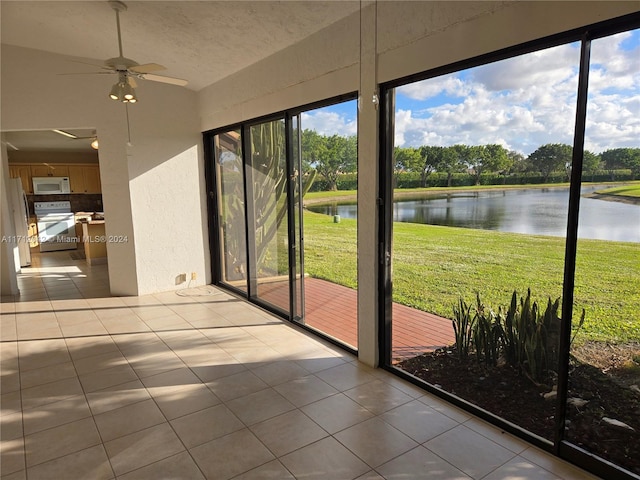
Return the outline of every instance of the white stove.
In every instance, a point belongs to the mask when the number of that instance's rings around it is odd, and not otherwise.
[[[74,215],[71,210],[69,201],[55,201],[51,202],[34,202],[34,209],[37,219],[38,234],[40,245],[40,251],[45,252],[63,250],[77,249],[77,240],[75,230],[75,222]]]

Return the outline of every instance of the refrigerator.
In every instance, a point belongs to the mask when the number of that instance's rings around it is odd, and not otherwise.
[[[15,233],[19,256],[19,263],[21,267],[31,266],[31,257],[29,237],[29,214],[27,197],[22,187],[22,182],[20,178],[9,179],[9,200],[12,211],[16,231]]]

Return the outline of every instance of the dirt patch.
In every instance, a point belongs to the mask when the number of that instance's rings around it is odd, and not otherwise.
[[[640,344],[614,345],[591,342],[576,348],[570,364],[566,439],[582,448],[640,475],[640,365],[636,360],[640,354]],[[460,361],[452,346],[399,362],[398,367],[418,377],[546,439],[552,440],[556,419],[555,396],[549,394],[557,379],[552,372],[540,385],[536,385],[516,368],[508,365],[491,367],[478,363],[473,355],[466,361]]]

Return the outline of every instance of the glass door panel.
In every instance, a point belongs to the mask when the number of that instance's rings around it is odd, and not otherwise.
[[[303,207],[301,195],[302,183],[301,144],[300,115],[296,115],[291,118],[291,127],[290,131],[291,145],[291,163],[289,176],[291,180],[290,191],[293,191],[292,206],[292,222],[290,234],[292,241],[290,253],[293,260],[292,265],[292,274],[291,276],[293,284],[292,289],[293,294],[292,309],[291,315],[293,320],[301,322],[304,318],[304,276],[303,259],[304,255],[303,234]]]
[[[243,291],[247,291],[246,231],[245,224],[245,192],[244,185],[242,147],[240,130],[236,129],[215,135],[214,139],[216,176],[218,180],[217,185],[219,250],[218,255],[220,267],[219,269],[221,281]]]
[[[395,148],[389,174],[393,173],[394,201],[387,217],[392,217],[392,253],[391,362],[401,369],[548,440],[554,439],[555,404],[542,396],[552,390],[558,366],[560,316],[569,190],[564,184],[571,167],[580,45],[567,44],[408,84],[395,89]]]
[[[640,30],[632,30],[615,35],[593,40],[591,46],[582,182],[579,212],[570,364],[566,411],[565,439],[578,446],[640,476],[640,394],[636,388],[640,383],[640,198],[640,184],[633,181],[640,177],[640,137],[632,133],[638,122],[638,100],[640,93],[638,74],[640,43]]]
[[[303,219],[304,265],[304,324],[357,350],[357,297],[358,293],[357,268],[357,100],[351,100],[336,104],[302,112],[299,120],[300,138],[300,165],[301,177],[298,184],[304,203]]]
[[[258,298],[286,312],[290,311],[289,276],[289,251],[287,213],[288,204],[286,178],[285,119],[278,119],[248,127],[248,141],[247,188],[252,202],[248,214],[250,229],[250,258],[255,267],[251,274],[251,296]]]

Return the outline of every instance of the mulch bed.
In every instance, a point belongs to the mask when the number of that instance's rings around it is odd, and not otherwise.
[[[586,401],[584,405],[579,401],[568,407],[566,439],[592,453],[640,475],[640,392],[635,390],[640,384],[640,365],[627,361],[619,361],[604,368],[590,364],[606,363],[606,350],[600,355],[593,353],[598,349],[592,344],[587,344],[584,351],[595,360],[587,363],[572,356],[568,397]],[[550,392],[555,379],[551,376],[538,385],[517,369],[508,365],[490,367],[478,363],[472,355],[467,361],[460,361],[452,347],[445,347],[434,352],[421,355],[400,362],[397,366],[407,372],[544,438],[552,440],[555,423],[555,398],[545,399],[544,394]],[[607,423],[604,417],[626,424],[634,430]],[[638,353],[638,345],[632,345],[631,349]]]

